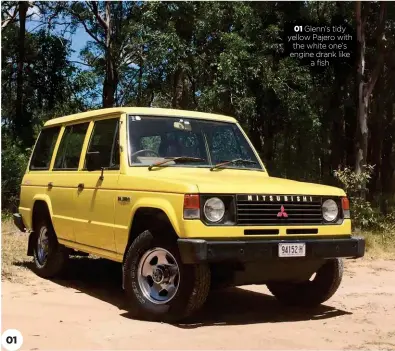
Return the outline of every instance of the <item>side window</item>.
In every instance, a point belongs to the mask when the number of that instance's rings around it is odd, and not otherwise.
[[[159,149],[161,142],[161,136],[157,135],[154,135],[150,136],[144,136],[140,138],[140,149],[147,149],[155,151],[157,153],[159,153]]]
[[[87,151],[90,152],[100,152],[100,159],[102,167],[113,169],[119,169],[120,162],[119,145],[119,119],[108,119],[95,122],[92,134]]]
[[[60,127],[53,127],[51,128],[47,128],[42,130],[37,141],[31,160],[29,170],[48,170],[50,165],[51,160],[53,151],[60,131]]]
[[[90,123],[84,123],[82,124],[72,125],[66,127],[59,147],[55,161],[54,169],[73,170],[78,169],[78,166],[82,149],[83,144],[88,127]]]

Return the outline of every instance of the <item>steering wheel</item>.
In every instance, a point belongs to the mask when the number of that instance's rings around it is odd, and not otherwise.
[[[130,155],[132,159],[132,157],[135,159],[137,155],[138,155],[142,153],[149,153],[153,154],[157,157],[161,157],[160,156],[156,151],[149,149],[143,149],[139,150],[135,152]]]

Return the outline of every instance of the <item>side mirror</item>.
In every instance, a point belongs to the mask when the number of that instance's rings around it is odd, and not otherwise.
[[[99,151],[95,151],[93,152],[87,152],[86,157],[86,168],[88,171],[92,171],[99,170],[102,168],[101,161],[100,153]]]

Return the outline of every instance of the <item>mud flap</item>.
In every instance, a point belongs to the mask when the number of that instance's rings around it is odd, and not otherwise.
[[[34,240],[35,234],[36,233],[32,232],[29,234],[28,245],[27,252],[27,256],[33,256]]]

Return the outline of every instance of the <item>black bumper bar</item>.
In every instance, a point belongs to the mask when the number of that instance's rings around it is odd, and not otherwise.
[[[24,224],[22,216],[18,213],[14,213],[13,216],[14,223],[19,230],[23,232],[27,231],[26,230],[26,228]]]
[[[358,258],[364,256],[365,248],[365,240],[360,237],[349,237],[347,238],[336,238],[332,239],[322,238],[295,239],[287,240],[232,240],[224,241],[197,239],[178,239],[178,245],[183,263],[190,264],[202,262],[216,262],[231,261],[246,262],[263,260],[296,259],[294,258],[280,258],[278,254],[278,248],[280,243],[306,243],[306,256],[296,258],[299,259],[315,259],[319,258],[323,259],[334,258]]]

